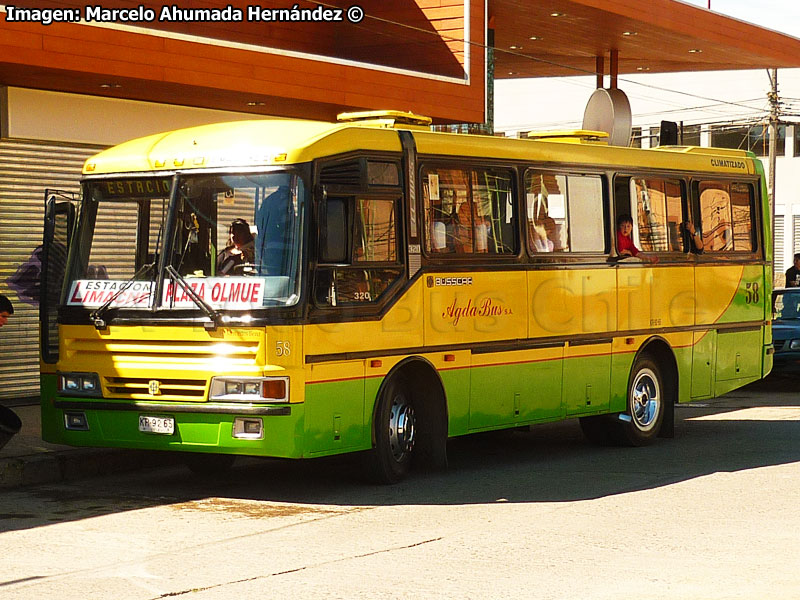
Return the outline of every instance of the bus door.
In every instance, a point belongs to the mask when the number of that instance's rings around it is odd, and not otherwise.
[[[58,348],[59,344],[57,320],[60,297],[66,268],[67,256],[75,221],[77,197],[76,193],[47,189],[45,193],[45,212],[43,244],[41,258],[40,283],[40,352],[43,363],[55,363],[58,359]]]
[[[396,348],[414,348],[422,345],[422,330],[419,326],[421,300],[414,291],[405,289],[406,262],[402,244],[401,196],[398,189],[357,191],[350,194],[342,193],[318,194],[316,201],[319,226],[316,262],[313,273],[312,323],[304,328],[304,347],[310,350],[305,359],[312,364],[305,401],[306,447],[310,455],[332,452],[369,444],[369,416],[381,382],[392,363],[383,356],[397,356]],[[367,364],[376,366],[367,374]]]
[[[434,268],[425,275],[424,298],[424,340],[426,346],[444,350],[430,354],[434,362],[444,354],[445,363],[438,365],[447,396],[452,435],[471,430],[486,429],[530,420],[525,407],[535,394],[536,380],[528,375],[530,353],[525,333],[527,285],[525,271],[513,267],[519,246],[514,200],[514,172],[505,168],[446,165],[426,165],[421,172],[423,238],[423,249]]]

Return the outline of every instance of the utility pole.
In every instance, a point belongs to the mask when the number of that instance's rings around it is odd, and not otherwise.
[[[775,177],[778,134],[779,114],[779,105],[777,75],[777,69],[773,68],[768,71],[771,87],[768,97],[770,106],[769,125],[769,196],[770,214],[772,215],[773,229],[774,231],[775,197]]]
[[[775,191],[777,147],[779,116],[779,105],[777,75],[777,68],[767,70],[771,86],[768,94],[768,98],[770,106],[769,127],[769,202],[771,231],[774,237],[775,225]],[[773,268],[773,281],[775,268],[774,257],[775,241],[773,236],[772,240]],[[777,265],[779,273],[782,269],[783,265]]]

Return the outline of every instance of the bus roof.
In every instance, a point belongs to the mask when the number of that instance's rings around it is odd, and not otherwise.
[[[335,123],[302,120],[278,119],[227,122],[188,128],[135,139],[103,151],[87,160],[82,171],[86,175],[124,173],[141,173],[205,168],[270,166],[294,164],[353,151],[401,152],[401,145],[396,129],[412,131],[420,155],[483,157],[509,160],[619,168],[645,167],[655,169],[748,174],[756,173],[751,154],[741,150],[671,146],[644,150],[640,149],[608,146],[599,136],[587,135],[586,131],[558,132],[557,136],[543,134],[524,139],[433,132],[419,122],[410,122],[394,111],[383,113],[364,113],[367,118]]]

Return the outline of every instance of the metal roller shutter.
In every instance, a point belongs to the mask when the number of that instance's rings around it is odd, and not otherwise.
[[[88,277],[99,279],[126,280],[134,274],[135,268],[133,250],[136,246],[138,212],[136,203],[131,202],[113,204],[108,207],[101,207],[98,211],[91,251],[89,269],[95,268],[95,275]]]
[[[792,243],[793,253],[800,253],[800,215],[792,215],[792,229],[793,227],[792,236]]]
[[[63,143],[0,139],[0,260],[0,293],[7,295],[14,304],[15,314],[0,331],[0,401],[11,399],[38,396],[39,390],[38,302],[27,295],[35,284],[38,293],[39,263],[33,252],[41,245],[44,213],[44,190],[49,187],[69,191],[78,191],[78,184],[84,161],[103,147]]]

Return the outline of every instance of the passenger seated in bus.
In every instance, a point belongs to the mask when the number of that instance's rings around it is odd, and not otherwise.
[[[565,249],[562,244],[561,230],[554,218],[550,216],[548,204],[546,196],[537,194],[531,206],[529,206],[529,225],[533,227],[529,229],[529,235],[531,239],[531,248],[538,252],[545,252],[562,251]]]
[[[471,253],[478,251],[474,246],[475,227],[472,203],[464,201],[459,204],[453,223],[454,234],[453,234],[455,249],[456,253]]]
[[[244,265],[253,265],[255,256],[254,243],[254,237],[251,232],[248,222],[243,219],[234,219],[229,228],[229,245],[217,255],[217,275],[227,276],[236,274],[240,275],[244,274]]]
[[[542,223],[529,222],[529,238],[531,248],[536,252],[552,252],[554,248],[554,243],[548,238],[546,229]]]
[[[548,214],[545,214],[538,222],[542,224],[547,235],[548,245],[552,245],[551,251],[557,252],[566,250],[566,241],[563,235],[563,225],[558,223],[555,219]]]
[[[475,223],[473,229],[474,251],[478,253],[484,253],[489,252],[489,242],[491,235],[491,226],[488,220],[484,217],[478,217],[475,218]]]
[[[617,238],[617,250],[620,260],[629,257],[637,257],[646,262],[654,264],[658,262],[658,257],[654,256],[650,257],[641,252],[635,245],[631,236],[633,229],[633,221],[630,215],[623,215],[618,218],[616,240]]]
[[[432,221],[431,247],[431,251],[437,253],[442,253],[447,251],[447,225],[442,221]]]

